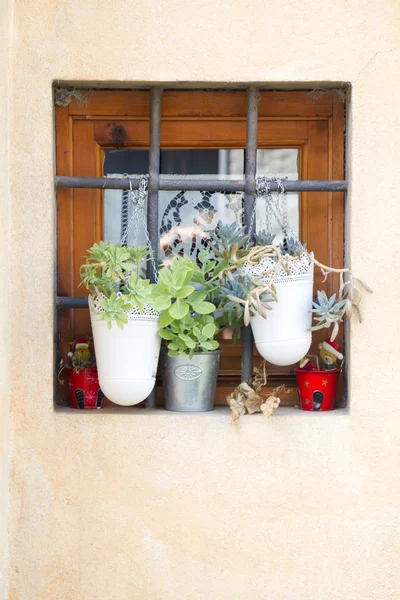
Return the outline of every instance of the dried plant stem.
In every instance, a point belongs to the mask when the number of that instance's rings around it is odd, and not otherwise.
[[[316,259],[312,257],[313,262],[325,272],[325,271],[337,273],[347,273],[351,274],[351,272],[350,268],[337,268],[329,267],[321,263]]]

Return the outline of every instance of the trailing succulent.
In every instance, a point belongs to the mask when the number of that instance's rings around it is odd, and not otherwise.
[[[272,310],[269,304],[275,300],[270,294],[264,293],[260,295],[258,299],[250,295],[251,291],[255,289],[257,285],[249,276],[236,274],[232,278],[228,278],[221,284],[220,293],[220,301],[219,308],[222,314],[225,315],[227,325],[235,327],[241,326],[245,322],[249,320],[250,316],[254,316],[257,312],[266,318],[266,310]]]
[[[218,309],[226,320],[227,325],[237,326],[241,324],[249,325],[251,316],[257,312],[266,319],[268,310],[272,308],[271,303],[278,300],[274,281],[282,268],[287,270],[290,261],[297,260],[308,250],[294,236],[286,237],[280,245],[273,245],[274,235],[264,230],[255,235],[254,243],[249,243],[244,229],[236,224],[223,225],[220,221],[215,231],[211,234],[210,249],[214,255],[217,263],[215,271],[221,281],[220,295]],[[316,324],[312,330],[333,327],[331,340],[335,339],[344,315],[351,316],[354,308],[360,318],[359,307],[363,288],[368,291],[373,291],[362,281],[354,277],[350,269],[335,269],[319,263],[313,256],[309,255],[314,264],[319,267],[326,278],[331,273],[340,273],[340,288],[338,294],[328,298],[325,292],[318,292],[318,298],[313,304],[313,311]],[[253,266],[258,265],[265,258],[271,259],[275,266],[268,271],[268,278],[259,279],[243,274],[242,267],[246,265]]]
[[[236,222],[230,225],[225,225],[219,220],[216,230],[211,232],[208,244],[210,250],[217,262],[216,269],[214,275],[222,274],[225,269],[231,269],[245,262],[248,251],[246,247],[249,237],[245,232],[243,227],[238,226]]]

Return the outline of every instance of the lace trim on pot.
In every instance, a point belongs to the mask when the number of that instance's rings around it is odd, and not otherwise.
[[[145,302],[143,312],[141,313],[138,307],[133,307],[128,311],[124,311],[128,318],[128,323],[141,322],[154,322],[158,321],[159,317],[159,312],[156,311],[151,304]],[[95,297],[89,295],[89,306],[90,312],[94,315],[106,312],[103,307],[102,309],[100,302],[101,300],[106,299],[106,296],[101,293]],[[117,299],[125,296],[119,292],[117,292]]]
[[[280,268],[274,280],[277,283],[300,280],[308,279],[313,276],[314,265],[312,253],[303,252],[296,260],[287,261],[288,272],[284,268]],[[277,262],[272,258],[268,257],[261,260],[259,264],[252,266],[247,264],[239,270],[238,270],[241,274],[256,278],[263,282],[268,283],[272,275],[262,276],[266,271],[272,271]]]

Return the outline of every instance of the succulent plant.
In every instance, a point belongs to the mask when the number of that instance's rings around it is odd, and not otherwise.
[[[267,246],[272,245],[273,242],[276,236],[271,232],[269,232],[265,230],[261,230],[261,231],[255,234],[255,244],[261,246]]]
[[[107,323],[107,327],[111,329],[114,320],[116,324],[120,329],[123,329],[124,325],[128,323],[128,317],[125,311],[129,311],[132,307],[131,304],[126,302],[124,297],[119,297],[113,292],[109,298],[105,298],[100,301],[101,306],[105,312],[99,313],[99,317]]]
[[[329,299],[325,291],[318,291],[317,301],[313,301],[313,307],[312,311],[315,315],[314,320],[318,323],[310,329],[313,331],[331,327],[333,324],[334,328],[331,337],[332,342],[336,337],[339,329],[339,325],[342,321],[346,310],[346,299],[338,300],[336,298],[336,294],[333,294]]]
[[[146,264],[150,259],[152,252],[150,246],[138,246],[131,248],[109,242],[100,241],[92,246],[88,251],[85,264],[81,265],[81,282],[93,297],[102,296],[100,303],[102,310],[99,314],[99,318],[105,321],[110,329],[114,322],[121,330],[128,321],[127,312],[136,306],[142,313],[146,303],[153,304],[153,294],[155,287],[146,277]]]
[[[227,261],[230,263],[238,261],[236,260],[246,254],[245,246],[249,238],[245,233],[244,228],[234,223],[227,225],[225,225],[219,220],[216,230],[210,233],[210,240],[209,244],[212,251],[217,258]]]
[[[143,312],[146,303],[152,304],[154,303],[153,294],[155,289],[153,284],[151,284],[149,279],[143,279],[134,271],[127,281],[126,285],[122,287],[122,292],[127,295],[126,299],[128,303],[139,308],[140,312]]]
[[[174,321],[178,321],[184,318],[187,314],[197,313],[201,315],[210,314],[215,311],[215,305],[207,299],[210,297],[209,289],[204,280],[204,274],[199,267],[186,256],[176,256],[170,265],[163,268],[159,273],[159,279],[158,283],[154,285],[154,306],[156,310],[161,311],[160,322],[161,327],[165,328],[171,325]],[[202,287],[202,289],[196,288],[196,285]]]
[[[237,326],[241,324],[243,320],[244,311],[244,307],[247,297],[249,289],[249,278],[244,276],[235,275],[234,279],[226,279],[220,289],[220,299],[219,310],[226,315],[228,324],[230,326]]]
[[[302,245],[297,238],[293,237],[288,237],[290,238],[285,238],[284,242],[280,244],[280,249],[283,254],[287,254],[294,257],[301,256],[306,249],[306,244]]]
[[[254,316],[258,312],[261,316],[266,317],[266,310],[273,308],[267,305],[274,301],[270,294],[265,293],[255,297],[250,294],[259,284],[246,275],[241,275],[235,274],[232,279],[227,278],[221,287],[220,292],[220,299],[219,310],[227,315],[228,322],[229,326],[237,326],[243,322],[247,325],[249,322],[250,316]]]
[[[151,254],[151,250],[149,246],[138,246],[130,249],[120,244],[114,244],[110,242],[99,241],[101,242],[92,246],[88,252],[85,263],[81,267],[81,277],[82,283],[88,289],[90,293],[96,294],[100,292],[109,297],[114,292],[120,291],[123,285],[125,285],[134,272],[138,278],[145,278],[145,267]]]

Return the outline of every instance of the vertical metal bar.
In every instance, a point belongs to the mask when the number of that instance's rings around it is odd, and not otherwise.
[[[148,195],[147,218],[147,222],[150,240],[155,256],[155,260],[158,261],[159,247],[159,238],[158,223],[159,203],[158,199],[159,189],[160,149],[161,108],[162,98],[162,87],[153,87],[150,92],[150,104],[149,165]],[[148,275],[152,282],[154,282],[154,276],[150,263],[148,266]]]
[[[159,229],[158,225],[159,201],[158,197],[159,191],[160,150],[161,109],[163,91],[161,87],[152,87],[150,93],[150,106],[149,159],[148,201],[147,212],[147,223],[151,245],[154,253],[154,259],[157,265],[159,251]],[[146,408],[153,408],[156,406],[156,386],[146,400]],[[147,269],[147,274],[150,280],[154,283],[155,279],[151,263],[149,261]]]
[[[245,176],[244,211],[244,224],[247,232],[249,232],[255,200],[256,192],[256,176],[257,154],[258,128],[258,112],[259,92],[257,88],[252,87],[247,90],[247,111],[246,134]],[[253,336],[250,326],[243,326],[241,330],[242,350],[242,381],[252,378],[253,358]]]

